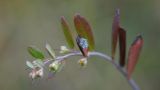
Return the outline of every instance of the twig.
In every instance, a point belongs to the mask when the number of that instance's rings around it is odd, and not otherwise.
[[[115,60],[111,60],[113,59],[109,56],[105,54],[98,52],[89,52],[88,55],[88,57],[94,56],[98,56],[102,58],[106,61],[110,62],[120,73],[124,76],[132,88],[134,90],[140,90],[139,86],[138,86],[134,80],[132,78],[128,79],[127,78],[127,74],[126,70],[119,66],[120,65],[116,63]],[[77,51],[76,51],[69,53],[63,56],[60,56],[56,57],[55,61],[56,60],[60,61],[67,60],[66,58],[68,58],[72,56],[82,56],[81,52]],[[50,62],[54,60],[52,59],[48,59],[50,60],[45,61],[45,65],[46,64]]]

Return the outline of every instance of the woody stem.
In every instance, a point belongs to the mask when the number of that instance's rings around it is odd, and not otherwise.
[[[131,78],[129,79],[127,78],[127,74],[126,69],[122,68],[120,65],[115,62],[115,60],[111,60],[113,59],[109,56],[105,54],[98,52],[94,52],[96,51],[92,52],[89,52],[88,54],[88,58],[92,56],[98,56],[102,58],[106,61],[110,62],[121,74],[125,77],[129,84],[132,88],[134,90],[140,90],[139,86],[137,85],[135,81]],[[77,51],[76,51],[69,53],[63,56],[60,56],[56,57],[55,61],[56,60],[60,61],[67,60],[66,58],[68,58],[72,56],[82,56],[81,52]],[[50,59],[51,60],[46,61],[45,64],[51,61],[54,61]]]

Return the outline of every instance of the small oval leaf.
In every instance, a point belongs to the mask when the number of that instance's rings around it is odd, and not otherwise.
[[[124,67],[125,63],[126,49],[126,32],[123,28],[119,28],[119,48],[120,54],[120,58],[119,62],[120,66]]]
[[[137,63],[140,52],[143,45],[143,39],[141,35],[137,36],[135,40],[132,44],[129,50],[128,60],[127,71],[128,75],[128,79],[130,79],[131,75],[134,70],[136,63]]]
[[[86,38],[89,44],[89,51],[90,51],[94,50],[95,46],[94,38],[93,35],[91,27],[86,19],[78,14],[76,16],[75,14],[74,21],[75,27],[78,34],[79,35],[84,38]]]
[[[34,66],[30,61],[26,61],[26,65],[30,68],[33,69],[34,67]]]
[[[32,46],[30,46],[29,48],[28,46],[28,51],[33,57],[37,59],[42,59],[40,60],[44,59],[44,57],[43,53],[39,51],[36,47]]]
[[[119,23],[120,19],[119,21],[120,16],[119,9],[117,9],[115,13],[114,20],[113,18],[112,31],[112,59],[114,59],[116,50],[117,43],[118,39],[119,30],[120,26],[119,28]]]
[[[46,43],[46,49],[51,57],[54,59],[56,58],[55,53],[54,51],[48,43]]]
[[[70,29],[66,20],[65,17],[61,17],[61,23],[65,37],[67,42],[69,46],[69,47],[73,49],[74,47],[74,43]]]

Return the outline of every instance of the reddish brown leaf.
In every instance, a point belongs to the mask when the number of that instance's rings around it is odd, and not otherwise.
[[[86,34],[86,37],[88,41],[89,45],[89,50],[91,50],[89,51],[94,50],[95,44],[94,43],[94,39],[91,27],[87,21],[83,16],[82,18],[82,24],[84,25],[84,29]]]
[[[65,17],[61,17],[61,23],[65,37],[68,44],[70,48],[74,48],[74,43],[70,29],[66,20],[65,21]]]
[[[120,26],[119,28],[119,20],[120,14],[119,13],[119,9],[117,9],[115,13],[115,14],[112,26],[112,58],[113,60],[115,55],[117,43],[119,30]]]
[[[123,28],[119,28],[119,47],[120,51],[119,49],[120,53],[120,60],[119,61],[121,67],[122,65],[122,68],[125,64],[126,48],[126,32]]]
[[[85,18],[79,15],[76,15],[74,18],[74,22],[76,29],[76,30],[79,36],[80,35],[82,37],[86,38],[88,42],[89,46],[89,50],[91,51],[94,50],[94,46],[95,47],[93,35],[91,27],[88,22]]]
[[[78,14],[74,16],[74,23],[76,30],[76,31],[78,34],[79,35],[82,37],[86,37],[85,36],[82,23],[81,18],[82,17]]]
[[[135,40],[132,44],[129,50],[128,60],[127,71],[128,75],[128,79],[130,79],[131,75],[134,70],[135,67],[138,60],[139,55],[142,47],[143,45],[143,39],[140,34],[139,36],[137,36]]]

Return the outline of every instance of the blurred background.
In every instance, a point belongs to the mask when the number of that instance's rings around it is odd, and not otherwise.
[[[132,76],[135,80],[142,90],[160,90],[160,62],[159,58],[160,42],[160,1],[158,0],[92,0],[0,0],[0,90],[131,90],[130,86],[122,75],[110,64],[100,59],[102,58],[94,57],[90,58],[87,68],[83,69],[80,68],[77,63],[78,57],[69,58],[64,69],[60,72],[56,74],[54,78],[50,80],[42,79],[37,81],[33,81],[28,77],[28,73],[29,73],[26,69],[25,60],[34,60],[28,53],[26,49],[28,45],[34,45],[38,47],[45,52],[44,46],[46,42],[50,43],[54,49],[58,49],[62,45],[66,45],[65,39],[62,32],[60,22],[60,16],[65,16],[69,22],[73,33],[76,31],[73,25],[73,17],[75,13],[79,13],[83,16],[87,18],[90,23],[92,27],[95,38],[96,44],[96,50],[107,54],[111,56],[111,32],[112,22],[114,14],[116,8],[120,8],[121,18],[121,26],[126,29],[127,33],[127,49],[128,49],[135,37],[140,33],[143,35],[144,41],[144,46],[139,59],[138,63]],[[116,57],[118,60],[118,52]]]

